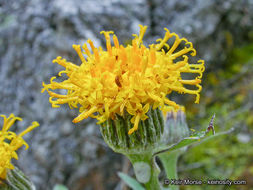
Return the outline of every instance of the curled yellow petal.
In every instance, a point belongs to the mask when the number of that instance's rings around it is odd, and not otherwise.
[[[72,121],[75,123],[80,122],[82,120],[87,118],[92,114],[97,111],[97,107],[94,107],[88,110],[89,111],[84,111],[77,117]]]
[[[138,125],[140,120],[140,115],[142,114],[138,113],[135,119],[134,123],[134,127],[129,130],[128,133],[130,135],[135,131],[138,129]]]

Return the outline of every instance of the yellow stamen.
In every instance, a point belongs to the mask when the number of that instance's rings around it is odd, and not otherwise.
[[[82,48],[84,49],[87,56],[90,57],[91,57],[91,53],[87,46],[87,44],[83,44]]]
[[[87,118],[92,114],[97,111],[97,107],[94,107],[90,109],[90,110],[82,112],[83,113],[79,114],[79,116],[74,119],[73,122],[76,123],[81,121],[82,120]]]
[[[119,43],[118,39],[116,35],[113,35],[113,39],[115,47],[118,49],[119,49]]]
[[[106,44],[107,50],[110,56],[112,55],[111,42],[110,38],[110,34],[112,34],[115,32],[111,31],[106,31],[108,32],[104,31],[99,32],[102,34],[104,34],[106,40]]]
[[[139,25],[140,29],[139,35],[137,43],[138,47],[142,42],[142,40],[147,29],[147,26],[145,26]]]
[[[30,132],[34,129],[39,126],[39,123],[35,121],[34,121],[31,126],[29,126],[26,130],[19,134],[20,137],[21,135],[21,137]]]
[[[195,85],[201,83],[201,80],[200,79],[196,79],[194,80],[179,80],[182,84]]]
[[[86,63],[86,61],[82,53],[80,45],[73,45],[72,48],[73,46],[73,50],[74,48],[80,58],[82,62],[82,63]]]
[[[169,48],[168,44],[165,43],[169,40],[169,39],[171,36],[170,31],[166,28],[163,29],[166,31],[166,32],[164,37],[158,45],[156,45],[156,49],[159,50],[164,46],[167,45],[168,49]]]
[[[138,126],[140,119],[141,114],[139,113],[138,113],[135,119],[134,123],[134,127],[129,130],[128,132],[129,136],[131,134],[138,129]]]

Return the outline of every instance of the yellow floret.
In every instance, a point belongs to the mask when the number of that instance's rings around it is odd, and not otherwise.
[[[43,83],[42,93],[47,90],[50,96],[49,100],[53,107],[59,107],[60,104],[68,103],[71,108],[79,108],[80,114],[72,122],[78,122],[89,117],[93,117],[98,119],[98,123],[102,123],[111,118],[115,118],[115,114],[123,115],[124,111],[134,116],[131,121],[134,125],[129,131],[130,134],[137,130],[139,121],[147,119],[146,113],[151,105],[153,109],[159,108],[163,110],[172,107],[177,110],[179,107],[176,103],[165,97],[173,91],[196,95],[196,99],[195,103],[199,103],[199,94],[201,90],[201,78],[205,68],[203,59],[194,64],[190,64],[188,61],[189,56],[195,56],[196,52],[191,43],[184,38],[179,38],[177,34],[171,32],[165,28],[166,33],[163,39],[158,39],[156,44],[152,44],[147,47],[142,43],[143,36],[147,28],[146,26],[140,26],[140,35],[134,34],[135,38],[132,40],[132,44],[125,47],[119,44],[117,36],[111,31],[102,31],[105,37],[107,50],[104,50],[100,47],[96,49],[90,39],[82,47],[79,45],[72,45],[83,63],[79,66],[67,61],[61,57],[57,57],[53,62],[55,62],[66,68],[60,72],[59,76],[64,73],[67,75],[68,79],[61,82],[56,82],[54,77],[51,78],[50,84]],[[193,79],[182,79],[181,73],[195,73],[198,75]],[[57,89],[64,89],[68,92],[63,95],[50,91]],[[189,89],[184,86],[191,85],[197,88]],[[172,39],[173,41],[171,47],[167,41]],[[111,35],[113,35],[113,41],[114,45],[111,44]],[[87,44],[91,47],[88,48]]]

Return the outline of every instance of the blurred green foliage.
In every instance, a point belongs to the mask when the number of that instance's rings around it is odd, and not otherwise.
[[[208,189],[206,190],[217,189],[253,189],[253,126],[253,43],[251,42],[240,47],[234,47],[227,51],[227,57],[225,63],[217,63],[208,71],[204,75],[203,90],[199,106],[188,103],[186,107],[187,118],[189,126],[197,130],[208,126],[211,117],[215,112],[216,116],[214,126],[216,131],[223,131],[232,127],[236,128],[234,132],[226,136],[217,137],[216,139],[199,144],[189,148],[187,152],[181,157],[179,164],[179,175],[180,179],[200,179],[200,177],[205,180],[210,179],[217,179],[246,180],[248,184],[239,186],[235,185],[230,187],[219,185],[214,186],[210,185],[201,185],[181,186],[181,189],[193,190]]]
[[[65,186],[61,184],[56,184],[53,188],[53,190],[67,190],[69,189]]]

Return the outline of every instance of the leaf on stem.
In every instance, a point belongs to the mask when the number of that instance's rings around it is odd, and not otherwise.
[[[213,126],[213,122],[214,116],[213,116],[210,123],[208,127],[205,131],[197,132],[188,137],[187,137],[183,139],[177,143],[167,146],[163,146],[160,150],[153,154],[153,156],[156,156],[161,153],[174,151],[179,149],[193,144],[197,142],[209,140],[218,136],[223,135],[230,133],[235,129],[233,128],[230,129],[230,130],[222,132],[215,134],[215,132]]]
[[[137,181],[133,178],[121,172],[118,172],[118,176],[130,187],[134,190],[145,190],[145,188]]]

